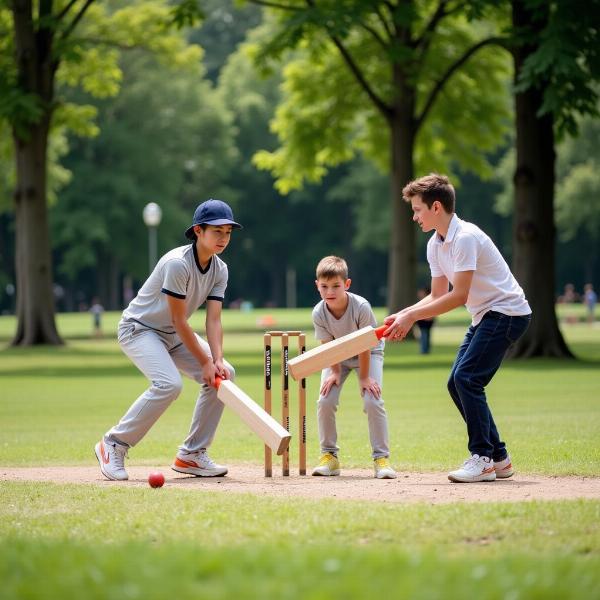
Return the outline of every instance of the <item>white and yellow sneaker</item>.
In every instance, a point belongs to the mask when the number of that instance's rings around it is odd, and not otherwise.
[[[319,464],[313,469],[312,474],[314,476],[335,476],[340,475],[340,466],[339,461],[337,457],[330,453],[325,453],[320,457]]]
[[[448,475],[449,480],[455,482],[463,482],[467,483],[472,482],[495,481],[496,477],[496,473],[493,461],[487,457],[481,457],[474,453],[470,458],[466,460],[460,469],[450,472]]]
[[[394,479],[398,476],[391,466],[388,457],[381,457],[374,460],[375,477],[379,479]]]

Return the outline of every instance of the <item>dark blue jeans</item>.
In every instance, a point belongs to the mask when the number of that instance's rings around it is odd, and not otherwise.
[[[531,315],[523,316],[510,316],[494,311],[488,311],[477,326],[470,326],[458,351],[448,382],[448,390],[455,404],[466,422],[469,440],[468,447],[470,453],[491,458],[497,462],[507,458],[505,443],[501,440],[486,399],[485,388],[498,370],[508,348],[522,336],[529,326]]]

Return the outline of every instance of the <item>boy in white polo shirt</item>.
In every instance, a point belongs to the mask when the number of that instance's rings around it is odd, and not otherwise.
[[[413,220],[418,223],[424,232],[434,231],[427,245],[427,257],[431,272],[431,293],[415,304],[387,317],[384,321],[389,326],[384,335],[389,339],[403,339],[417,320],[434,317],[465,304],[473,320],[460,347],[449,377],[448,390],[455,404],[466,422],[471,456],[458,470],[448,473],[449,480],[457,482],[478,482],[510,477],[514,471],[504,443],[501,439],[487,402],[485,389],[498,369],[508,348],[520,338],[528,327],[531,317],[531,310],[522,290],[512,274],[506,262],[490,238],[475,225],[459,219],[455,212],[455,192],[447,177],[442,175],[432,174],[408,183],[403,190],[404,199],[412,204]]]
[[[128,449],[138,443],[181,391],[182,383],[180,372],[201,384],[188,436],[180,446],[172,467],[175,471],[198,476],[219,476],[227,473],[227,468],[212,461],[206,451],[212,441],[224,407],[217,397],[214,386],[215,376],[233,380],[234,368],[223,359],[221,312],[228,276],[227,265],[217,255],[222,253],[229,243],[232,229],[242,227],[234,221],[232,210],[224,201],[211,199],[197,206],[192,225],[184,232],[191,244],[173,249],[162,257],[136,296],[124,311],[118,329],[118,341],[123,351],[150,382],[150,387],[138,397],[117,425],[111,428],[95,446],[95,453],[104,476],[112,480],[129,479],[123,463]],[[188,323],[188,318],[206,301],[206,341],[196,334]]]

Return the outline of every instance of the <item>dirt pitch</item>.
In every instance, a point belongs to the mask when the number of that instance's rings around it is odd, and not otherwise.
[[[375,501],[385,503],[400,503],[423,502],[433,504],[460,502],[511,502],[541,500],[561,500],[582,498],[600,499],[600,477],[552,477],[521,474],[517,473],[513,478],[486,483],[466,484],[451,483],[444,472],[430,473],[399,472],[396,480],[375,480],[370,469],[345,469],[341,476],[328,478],[307,476],[303,477],[293,472],[290,477],[282,477],[280,469],[274,468],[274,477],[270,479],[264,478],[262,466],[257,465],[237,464],[230,466],[228,475],[224,477],[198,478],[177,474],[166,467],[138,466],[128,466],[130,480],[126,482],[112,482],[103,478],[97,466],[85,466],[25,468],[0,467],[0,481],[47,481],[62,484],[66,483],[105,486],[147,486],[147,475],[153,471],[161,471],[167,480],[162,492],[172,489],[265,495],[277,498],[299,498],[316,499],[331,498],[342,500]]]

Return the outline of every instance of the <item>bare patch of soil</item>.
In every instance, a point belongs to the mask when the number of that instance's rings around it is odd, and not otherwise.
[[[197,478],[178,474],[165,467],[137,466],[127,466],[130,478],[127,482],[112,482],[105,479],[97,466],[59,466],[32,468],[0,467],[0,481],[47,481],[57,483],[87,484],[106,486],[148,486],[147,477],[150,472],[162,471],[166,479],[164,489],[174,488],[192,491],[208,491],[265,495],[278,498],[300,498],[314,499],[331,498],[343,500],[375,501],[385,503],[399,503],[422,502],[433,504],[459,502],[512,502],[538,500],[561,500],[583,498],[600,499],[600,477],[555,477],[521,474],[517,473],[513,478],[484,483],[459,484],[450,482],[444,473],[429,473],[399,472],[396,480],[375,480],[372,471],[365,469],[345,469],[339,477],[321,477],[303,476],[293,473],[288,477],[284,477],[274,468],[274,478],[264,478],[262,466],[242,464],[231,465],[227,477]]]

